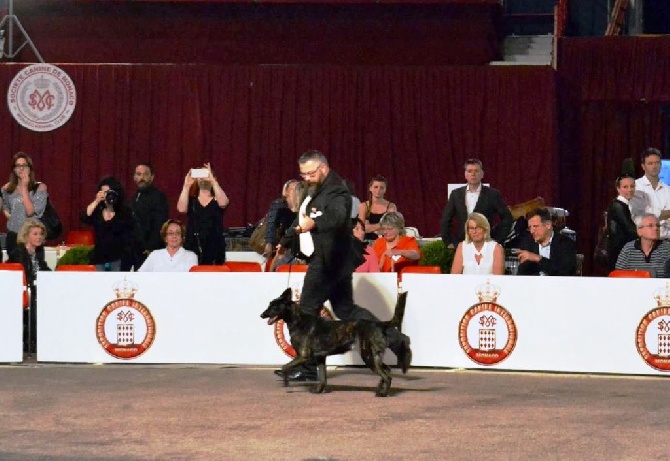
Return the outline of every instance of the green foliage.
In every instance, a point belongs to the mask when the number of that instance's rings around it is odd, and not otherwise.
[[[450,273],[455,250],[446,247],[441,239],[421,247],[422,257],[418,264],[422,266],[440,266],[441,272],[446,274]]]
[[[76,245],[67,250],[60,258],[57,263],[57,266],[61,265],[85,265],[90,264],[89,257],[89,253],[92,251],[93,247],[92,245]]]

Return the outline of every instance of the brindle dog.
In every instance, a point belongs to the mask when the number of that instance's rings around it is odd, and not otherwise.
[[[359,342],[360,354],[366,365],[381,377],[375,396],[384,397],[389,395],[392,378],[390,367],[383,362],[383,355],[388,345],[387,332],[389,328],[399,328],[403,318],[407,293],[403,293],[399,296],[395,309],[393,319],[385,322],[366,320],[336,321],[324,319],[317,314],[313,314],[302,311],[297,303],[292,300],[292,291],[288,287],[281,296],[271,301],[267,309],[261,314],[261,318],[268,319],[268,324],[273,324],[280,319],[286,322],[291,338],[291,343],[297,354],[293,360],[282,367],[284,385],[288,386],[288,376],[291,369],[306,363],[317,363],[317,383],[310,392],[321,393],[326,389],[327,382],[325,362],[327,356],[345,353],[350,350],[355,342]]]

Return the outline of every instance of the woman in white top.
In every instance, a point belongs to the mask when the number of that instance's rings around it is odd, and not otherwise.
[[[188,272],[190,268],[198,264],[198,257],[193,251],[186,250],[182,247],[185,236],[185,226],[179,221],[170,219],[165,222],[161,228],[160,234],[163,240],[166,244],[166,248],[152,251],[138,271],[145,272]]]
[[[504,274],[504,252],[502,246],[490,238],[490,225],[487,219],[484,215],[475,212],[470,214],[465,224],[465,241],[460,243],[457,248],[455,253],[451,271],[452,274],[487,274],[500,275]]]

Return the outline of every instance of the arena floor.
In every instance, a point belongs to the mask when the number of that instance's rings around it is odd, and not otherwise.
[[[407,376],[394,372],[392,397],[375,398],[376,376],[364,369],[351,367],[329,370],[330,393],[313,396],[303,384],[284,388],[269,368],[231,368],[222,366],[70,365],[29,363],[0,366],[0,460],[161,460],[184,459],[231,460],[456,460],[490,459],[519,460],[557,459],[622,460],[667,459],[670,455],[669,440],[668,378],[453,370],[411,369]]]

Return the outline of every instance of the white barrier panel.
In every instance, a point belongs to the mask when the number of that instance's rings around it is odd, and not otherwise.
[[[491,368],[515,370],[546,370],[570,372],[598,372],[632,374],[664,374],[670,370],[670,306],[670,285],[662,279],[585,278],[577,277],[530,277],[404,274],[403,287],[409,294],[403,330],[412,338],[413,365],[466,368]],[[495,300],[479,300],[478,293],[486,298],[486,292],[498,294]]]
[[[0,322],[0,362],[21,362],[23,358],[23,274],[19,271],[0,271],[0,291],[2,298],[2,316]]]
[[[114,363],[206,363],[271,365],[284,363],[289,360],[277,343],[273,328],[259,317],[271,300],[279,296],[287,286],[298,288],[302,286],[303,273],[233,273],[125,273],[99,272],[45,272],[39,274],[38,340],[38,360],[53,362]],[[354,274],[355,301],[385,320],[391,318],[397,292],[395,274]],[[124,289],[134,286],[136,290],[133,297],[124,296],[118,301],[114,287]],[[352,353],[329,359],[328,364],[353,363]],[[118,357],[123,354],[135,356],[126,359]]]

